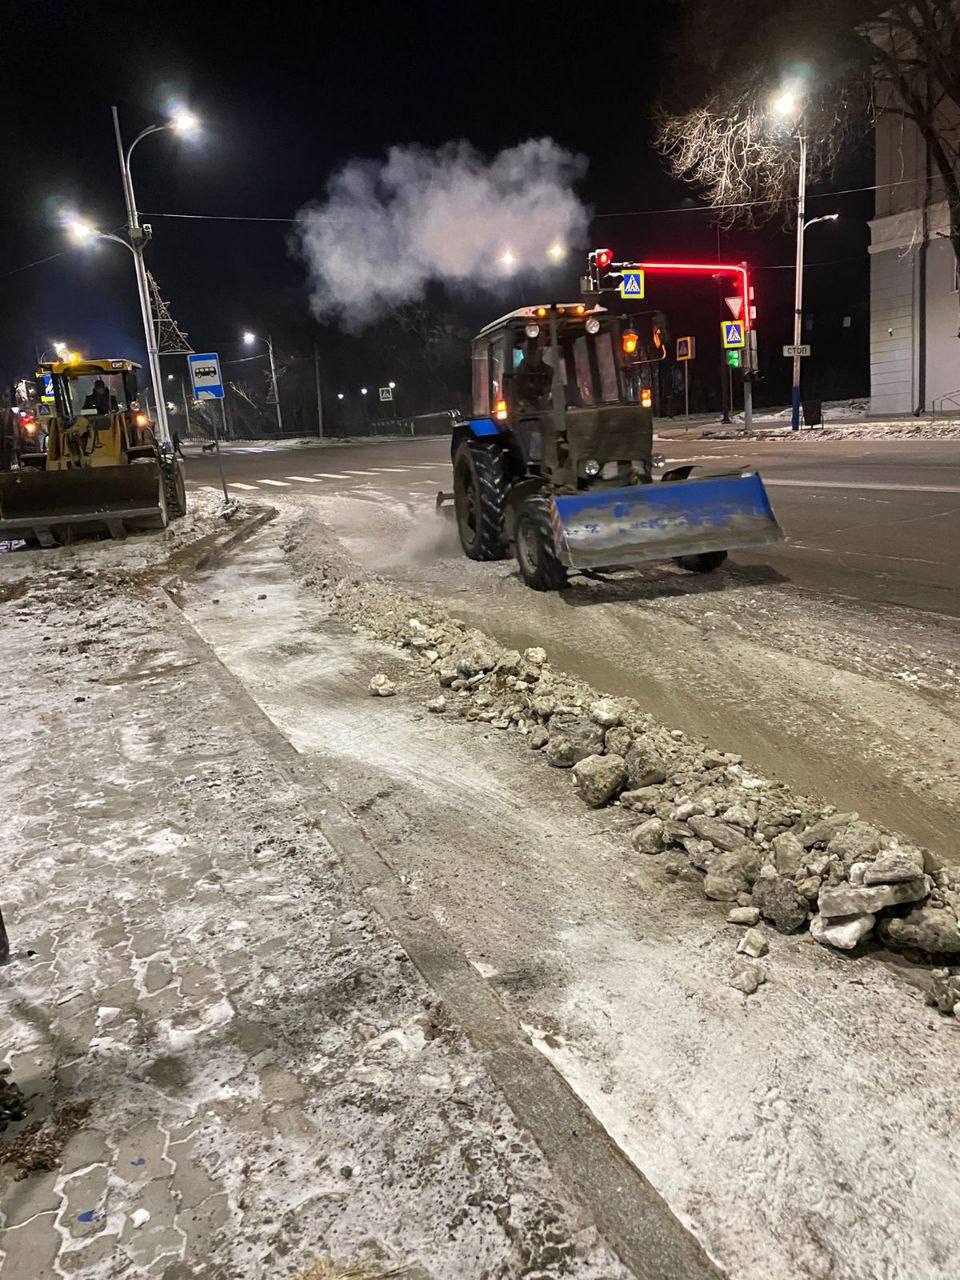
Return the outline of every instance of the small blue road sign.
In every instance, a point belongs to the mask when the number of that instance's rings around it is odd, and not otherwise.
[[[192,353],[187,356],[195,399],[224,399],[224,389],[219,359],[217,353]]]
[[[624,272],[620,282],[619,293],[622,298],[643,299],[645,295],[645,273],[641,270]]]
[[[744,323],[738,320],[721,321],[723,348],[728,349],[745,347]]]

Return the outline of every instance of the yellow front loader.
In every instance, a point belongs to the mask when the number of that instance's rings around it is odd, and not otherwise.
[[[137,363],[120,359],[71,360],[42,363],[36,374],[36,452],[20,452],[13,469],[0,473],[0,539],[50,547],[86,534],[120,537],[128,532],[165,528],[170,519],[185,515],[186,505],[182,459],[163,448],[137,398]]]

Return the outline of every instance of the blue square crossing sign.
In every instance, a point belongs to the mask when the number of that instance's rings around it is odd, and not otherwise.
[[[739,320],[721,321],[723,347],[727,349],[745,347],[745,327],[743,321]]]
[[[645,274],[643,270],[623,272],[619,288],[620,296],[625,299],[643,299],[645,295]]]

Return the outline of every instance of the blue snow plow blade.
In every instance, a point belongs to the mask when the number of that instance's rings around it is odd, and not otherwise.
[[[599,490],[555,498],[555,529],[558,557],[570,568],[581,569],[623,566],[651,560],[763,545],[784,539],[759,474],[752,474],[649,484],[614,490]]]

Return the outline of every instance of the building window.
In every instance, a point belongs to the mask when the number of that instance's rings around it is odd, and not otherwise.
[[[850,328],[852,324],[852,318],[849,314],[842,317],[842,327],[846,329]]]

